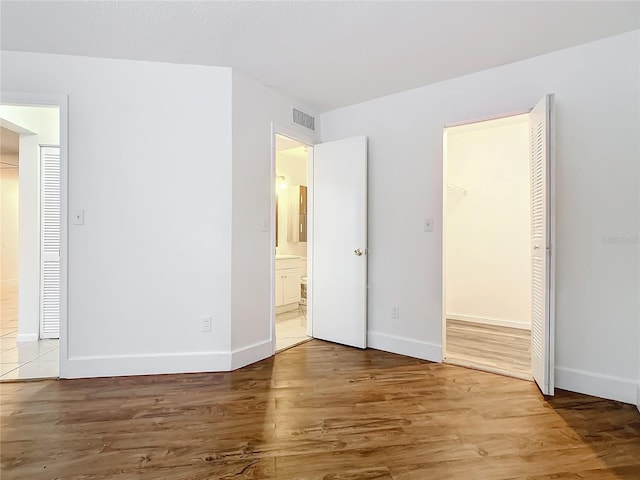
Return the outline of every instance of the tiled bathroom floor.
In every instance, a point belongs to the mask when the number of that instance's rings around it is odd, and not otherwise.
[[[59,340],[41,340],[37,342],[17,343],[16,340],[18,332],[18,292],[16,287],[4,286],[0,292],[0,381],[46,378],[57,377],[59,370]]]
[[[303,310],[300,308],[293,311],[283,313],[276,315],[276,351],[284,350],[305,341],[310,340],[306,333],[306,317]]]

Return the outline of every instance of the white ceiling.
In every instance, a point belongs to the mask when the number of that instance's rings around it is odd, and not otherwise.
[[[234,67],[322,112],[362,101],[535,56],[639,28],[640,24],[639,1],[594,1],[426,1],[418,2],[384,1],[298,1],[294,2],[204,1],[21,1],[1,0],[0,5],[0,44],[3,49]]]

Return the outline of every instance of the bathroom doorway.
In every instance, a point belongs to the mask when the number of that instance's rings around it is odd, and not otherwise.
[[[311,339],[311,327],[307,313],[308,270],[307,266],[308,248],[308,221],[307,200],[309,184],[309,160],[313,147],[292,138],[275,133],[275,195],[276,199],[275,210],[275,297],[274,301],[275,345],[276,352],[287,349]]]

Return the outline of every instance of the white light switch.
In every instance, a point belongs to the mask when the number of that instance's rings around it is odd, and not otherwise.
[[[83,208],[78,210],[74,210],[72,217],[72,224],[77,225],[83,225],[84,223],[84,212]]]
[[[424,221],[424,232],[432,232],[433,230],[433,219],[431,218],[425,218]]]

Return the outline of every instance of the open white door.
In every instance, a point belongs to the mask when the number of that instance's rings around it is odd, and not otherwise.
[[[41,161],[41,259],[40,266],[41,270],[40,333],[40,338],[45,339],[59,338],[60,314],[60,233],[60,208],[61,204],[60,187],[60,147],[43,146],[40,153]]]
[[[312,290],[311,312],[313,337],[355,347],[366,348],[367,327],[367,137],[355,137],[316,145],[313,153],[312,230],[311,282]]]
[[[555,329],[554,300],[554,267],[552,247],[555,239],[554,214],[555,194],[554,190],[553,111],[553,95],[546,95],[532,110],[529,117],[530,139],[532,250],[532,314],[531,337],[531,362],[532,374],[543,395],[554,395],[554,333]]]

